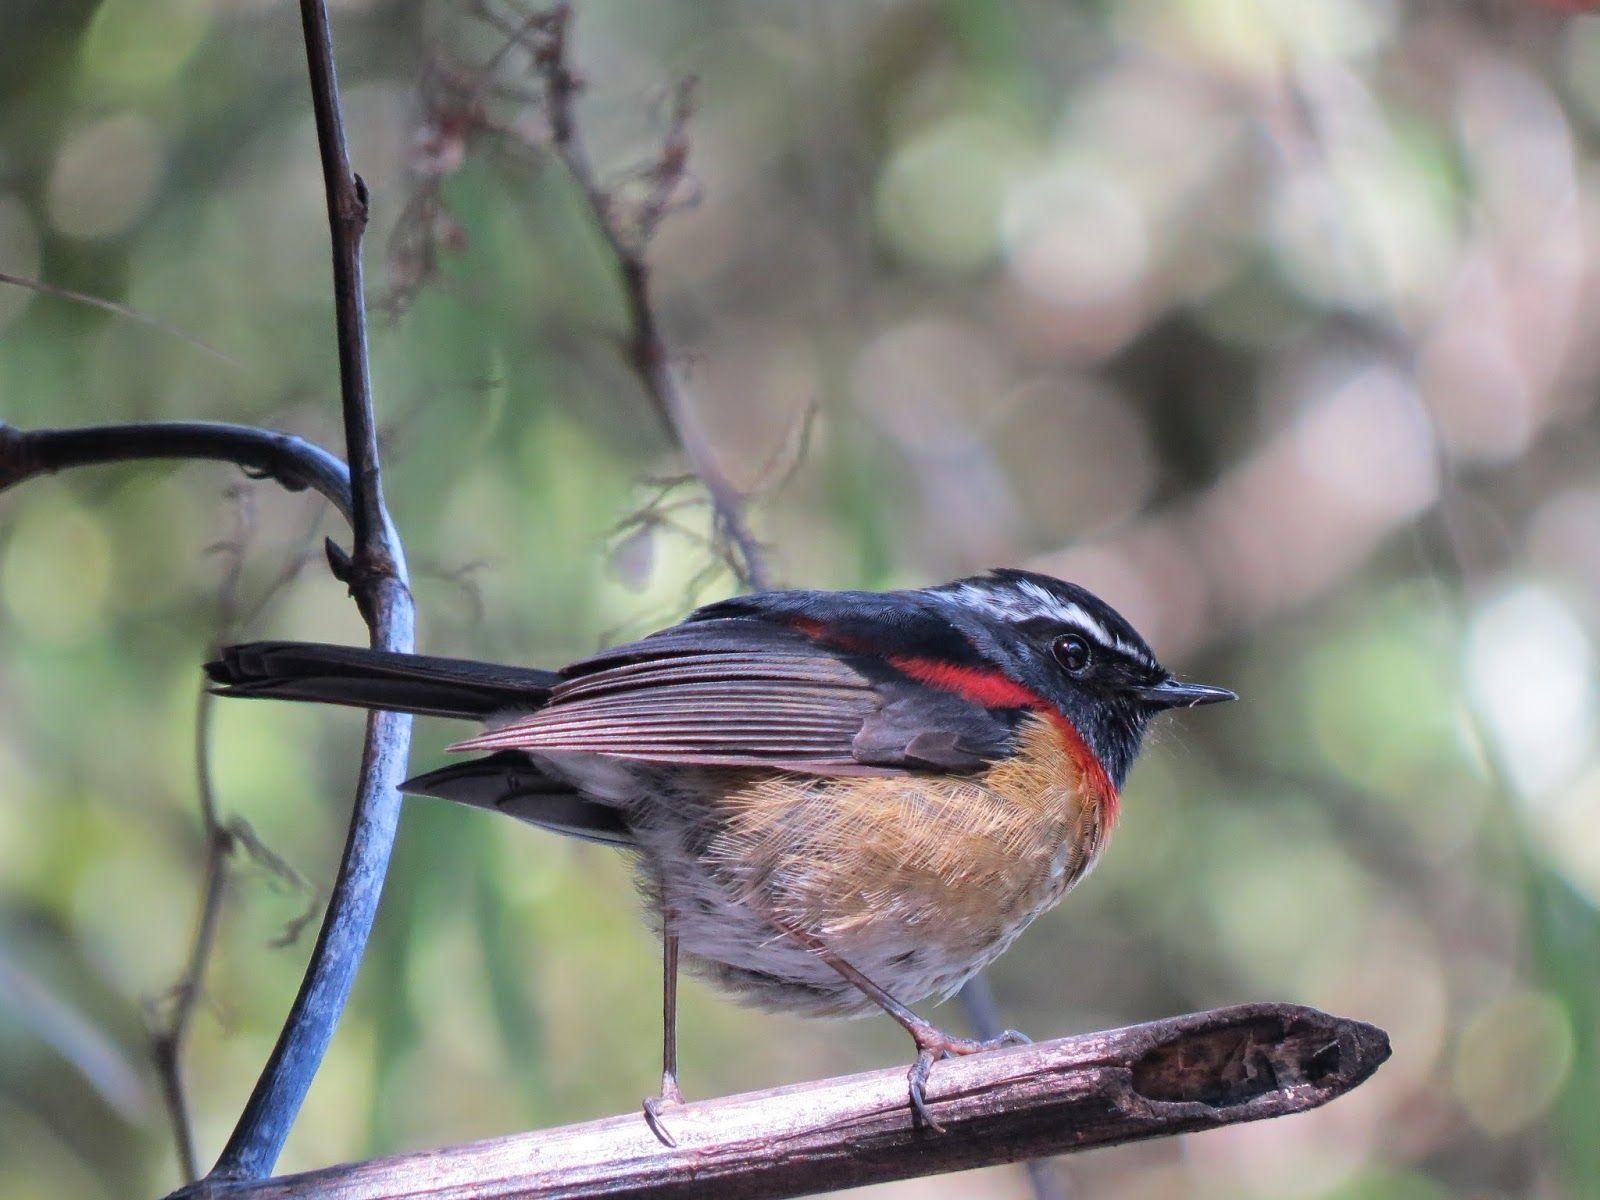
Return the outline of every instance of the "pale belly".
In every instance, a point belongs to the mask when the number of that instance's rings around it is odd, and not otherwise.
[[[727,777],[729,787],[707,805],[703,778],[691,788],[657,790],[633,811],[643,887],[670,923],[693,967],[730,993],[761,1006],[813,1015],[851,1015],[875,1011],[871,1002],[791,934],[798,932],[850,964],[904,1003],[947,996],[1000,953],[1089,870],[1109,833],[1106,808],[1081,794],[1077,774],[1035,756],[994,768],[982,777],[913,776],[837,779]]]

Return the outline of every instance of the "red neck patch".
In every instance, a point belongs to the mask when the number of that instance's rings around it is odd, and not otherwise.
[[[1075,725],[1055,706],[1038,694],[995,669],[957,665],[935,659],[903,655],[888,657],[887,661],[903,674],[929,686],[959,695],[986,708],[1025,708],[1041,713],[1053,724],[1101,810],[1106,834],[1115,825],[1119,810],[1119,795],[1102,763]],[[807,618],[794,618],[789,625],[812,640],[851,651],[871,653],[854,640],[835,635],[824,622]]]
[[[1101,807],[1107,833],[1118,818],[1119,795],[1102,763],[1077,728],[1058,708],[1030,689],[1012,680],[997,670],[959,666],[937,660],[893,655],[888,660],[897,670],[927,685],[957,694],[987,708],[1027,708],[1041,713],[1055,726],[1069,754],[1082,774],[1089,791]]]

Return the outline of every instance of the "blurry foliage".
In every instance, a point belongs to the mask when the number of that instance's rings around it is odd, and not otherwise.
[[[652,258],[669,330],[726,473],[753,488],[813,406],[819,414],[804,462],[755,514],[781,578],[810,586],[897,586],[1018,562],[1081,579],[1131,615],[1168,660],[1246,695],[1232,710],[1166,721],[1128,786],[1124,827],[1099,873],[995,968],[1007,1016],[1039,1037],[1254,997],[1300,1000],[1388,1027],[1397,1055],[1368,1087],[1315,1115],[1073,1161],[1083,1195],[1396,1199],[1600,1195],[1600,700],[1595,687],[1600,541],[1596,379],[1600,21],[1527,4],[1322,0],[587,2],[575,30],[601,175],[616,178],[657,150],[674,81],[701,79],[690,163],[699,205],[666,221]],[[455,4],[344,0],[335,15],[356,162],[374,190],[373,303],[408,292],[375,347],[391,503],[416,570],[425,650],[551,664],[680,615],[705,561],[696,541],[664,530],[607,540],[679,465],[615,350],[623,313],[607,256],[564,177],[536,154],[541,114],[498,92],[486,107],[516,135],[461,141],[428,102],[430,81],[492,55],[497,37]],[[0,1193],[15,1198],[159,1194],[173,1183],[170,1137],[154,1099],[141,1012],[180,972],[199,880],[189,726],[220,568],[203,550],[227,531],[224,470],[114,469],[34,483],[0,501]],[[0,268],[126,303],[222,349],[237,365],[107,313],[0,286],[0,418],[21,425],[178,416],[260,421],[334,441],[334,367],[320,190],[293,11],[275,0],[19,2],[0,12]],[[659,970],[622,862],[606,852],[419,801],[408,809],[378,930],[355,999],[284,1158],[285,1169],[626,1110],[655,1086]],[[218,795],[309,880],[330,878],[349,795],[360,719],[349,713],[238,703],[217,712]],[[189,1079],[203,1154],[224,1138],[285,1012],[308,946],[268,947],[304,899],[245,867],[195,1030]],[[685,1087],[699,1096],[902,1059],[903,1039],[884,1022],[820,1025],[749,1014],[691,986],[683,1015]],[[313,564],[251,634],[352,641],[362,632],[342,589]],[[307,503],[258,484],[247,605],[305,542]],[[422,273],[391,229],[430,186],[436,257]],[[1017,1196],[1020,1176],[1001,1170],[882,1193]],[[434,764],[451,731],[424,723],[415,762]]]

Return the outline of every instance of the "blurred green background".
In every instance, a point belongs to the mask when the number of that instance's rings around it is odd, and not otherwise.
[[[697,204],[667,220],[651,252],[663,316],[718,462],[745,489],[780,580],[813,587],[919,585],[1005,563],[1052,571],[1100,591],[1182,672],[1238,688],[1241,704],[1165,721],[1127,786],[1122,829],[1099,871],[991,972],[1007,1020],[1042,1038],[1254,998],[1305,1002],[1387,1027],[1396,1055],[1369,1085],[1317,1114],[1074,1158],[1058,1166],[1080,1196],[1409,1199],[1600,1196],[1600,752],[1595,664],[1599,628],[1600,20],[1513,0],[1017,0],[587,0],[575,24],[589,142],[604,177],[622,179],[659,147],[676,78],[700,78],[690,167]],[[541,114],[514,94],[526,63],[510,53],[468,120],[456,86],[498,41],[458,3],[333,5],[355,162],[375,193],[368,259],[390,502],[412,559],[425,651],[550,665],[666,622],[733,585],[709,565],[693,503],[627,537],[614,532],[680,464],[615,350],[623,319],[612,265],[562,173],[540,156]],[[201,851],[192,760],[198,665],[216,637],[222,542],[246,532],[245,610],[336,524],[318,504],[212,466],[83,471],[0,495],[0,1194],[13,1199],[157,1195],[179,1182],[147,1044],[192,938]],[[338,445],[326,231],[295,7],[275,0],[10,0],[0,14],[0,269],[130,304],[222,352],[89,308],[0,285],[0,418],[23,427],[168,416],[264,422]],[[484,815],[409,804],[377,929],[354,999],[281,1163],[286,1170],[630,1110],[657,1082],[658,966],[622,860]],[[188,1053],[202,1164],[220,1148],[287,1009],[312,939],[280,936],[328,887],[348,811],[361,722],[355,713],[238,702],[216,711],[216,792],[312,889],[241,859]],[[684,1087],[699,1097],[905,1060],[905,1037],[887,1020],[813,1024],[741,1011],[691,982],[683,1005]],[[242,633],[339,641],[364,637],[355,609],[315,556]],[[1021,1172],[1005,1169],[881,1188],[883,1196],[1022,1196]],[[413,762],[430,768],[457,729],[423,721]]]

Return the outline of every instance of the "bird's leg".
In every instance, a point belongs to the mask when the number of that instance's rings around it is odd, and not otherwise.
[[[680,1103],[684,1100],[678,1083],[677,998],[679,940],[676,934],[668,932],[663,934],[663,1071],[661,1091],[661,1099],[670,1103]]]
[[[671,931],[671,913],[664,913],[662,938],[663,952],[663,1069],[660,1095],[643,1101],[644,1116],[653,1133],[667,1148],[675,1147],[676,1143],[661,1121],[661,1110],[666,1106],[683,1103],[683,1097],[678,1081],[676,1017],[679,944],[677,935]]]
[[[1006,1030],[993,1039],[983,1040],[959,1037],[945,1033],[900,1002],[853,966],[832,953],[817,938],[792,930],[785,930],[793,937],[897,1021],[912,1037],[917,1048],[917,1056],[908,1073],[909,1099],[916,1118],[935,1132],[945,1132],[926,1107],[925,1088],[934,1062],[944,1057],[968,1055],[1015,1045],[1029,1043],[1030,1039],[1016,1030]]]

